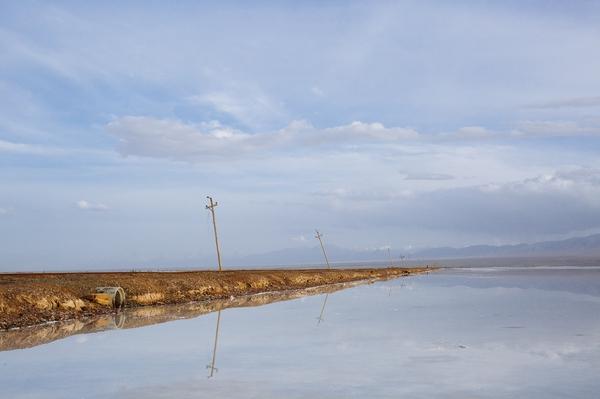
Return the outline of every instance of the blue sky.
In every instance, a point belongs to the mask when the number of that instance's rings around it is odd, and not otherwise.
[[[600,5],[596,2],[418,2],[245,3],[227,2],[212,3],[182,2],[170,7],[161,2],[4,2],[0,6],[0,265],[2,269],[136,265],[213,256],[204,199],[210,193],[221,203],[218,213],[225,257],[314,244],[311,231],[320,227],[331,244],[357,249],[391,247],[397,251],[429,246],[521,242],[600,232]]]

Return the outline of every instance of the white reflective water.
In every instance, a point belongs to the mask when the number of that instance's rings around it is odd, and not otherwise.
[[[129,330],[113,330],[92,334],[74,336],[30,349],[0,352],[0,398],[301,398],[399,398],[595,398],[600,389],[600,268],[541,269],[487,268],[483,269],[457,269],[356,287],[326,295],[309,297],[252,308],[234,308],[221,311],[217,345],[214,360],[217,313]]]

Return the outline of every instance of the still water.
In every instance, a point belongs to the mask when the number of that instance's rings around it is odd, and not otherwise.
[[[516,398],[597,398],[600,391],[600,268],[566,268],[491,268],[447,269],[435,273],[358,286],[327,294],[310,296],[256,307],[230,308],[196,317],[131,329],[115,329],[89,334],[80,334],[31,348],[0,352],[0,398],[353,398]]]

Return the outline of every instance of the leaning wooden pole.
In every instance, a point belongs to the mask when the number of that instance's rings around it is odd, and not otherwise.
[[[316,238],[319,240],[322,251],[328,268],[330,269],[331,267],[329,263],[327,255],[322,241],[322,235],[318,230],[314,230],[316,231],[315,239]]]
[[[222,271],[221,257],[220,252],[218,237],[216,223],[216,219],[215,212],[214,208],[218,205],[217,201],[213,202],[213,198],[209,196],[206,197],[209,201],[209,205],[206,205],[206,209],[210,210],[212,217],[213,226],[214,234],[216,249],[218,265],[218,271]]]

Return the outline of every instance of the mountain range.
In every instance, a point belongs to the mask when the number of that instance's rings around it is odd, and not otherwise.
[[[434,260],[439,259],[490,258],[517,257],[541,257],[558,256],[589,257],[600,256],[600,234],[589,235],[589,236],[570,238],[569,239],[509,245],[476,245],[459,248],[449,247],[430,248],[411,252],[401,252],[391,250],[389,255],[387,250],[354,250],[329,245],[327,249],[329,259],[333,263],[377,261],[390,261],[390,256],[396,264],[402,255],[411,260],[420,259]],[[325,263],[319,246],[304,248],[293,248],[229,259],[228,263],[238,266],[252,266],[256,265],[271,266],[300,265],[316,265]]]

